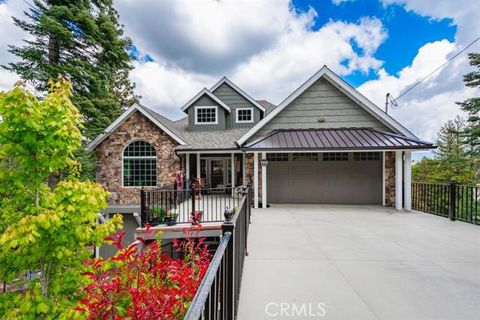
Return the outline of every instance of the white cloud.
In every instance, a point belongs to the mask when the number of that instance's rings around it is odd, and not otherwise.
[[[393,96],[397,96],[402,92],[437,68],[462,49],[480,34],[480,25],[477,20],[478,2],[465,0],[454,1],[444,0],[431,1],[419,0],[382,0],[385,5],[394,4],[404,5],[407,10],[411,10],[421,15],[435,19],[452,18],[457,28],[457,32],[455,36],[455,43],[451,43],[447,40],[428,43],[421,48],[412,63],[395,75],[388,74],[383,68],[379,72],[379,79],[366,82],[358,88],[363,93],[378,105],[383,107],[386,93],[390,92]],[[452,119],[459,114],[463,114],[456,102],[462,101],[478,94],[474,89],[466,88],[463,83],[463,75],[472,70],[468,62],[467,55],[463,54],[450,63],[400,99],[398,108],[390,111],[392,115],[420,137],[432,141],[436,140],[438,130],[446,121]],[[479,51],[479,44],[470,48],[467,52]]]
[[[19,45],[24,37],[25,39],[25,33],[13,24],[12,15],[20,15],[25,5],[22,0],[16,2],[0,3],[0,65],[6,64],[16,59],[17,58],[8,52],[8,45]],[[12,73],[7,71],[0,67],[0,91],[8,89],[12,87],[14,83],[18,80],[18,76]]]
[[[466,62],[466,57],[460,57],[440,71],[434,74],[397,101],[399,107],[390,109],[389,113],[421,138],[431,141],[435,141],[439,129],[447,121],[462,113],[458,106],[455,102],[462,101],[471,96],[475,90],[464,87],[462,81],[464,66]],[[396,98],[402,93],[446,61],[458,48],[447,40],[443,40],[426,44],[421,48],[410,66],[405,67],[396,75],[391,75],[382,69],[379,73],[379,79],[366,82],[357,89],[378,105],[383,107],[386,93],[390,93]]]
[[[456,41],[460,43],[465,43],[470,41],[477,37],[480,33],[480,25],[478,22],[478,12],[480,8],[478,0],[411,0],[381,0],[384,5],[395,4],[404,5],[405,9],[413,11],[420,15],[440,20],[446,18],[453,18],[454,24],[458,26],[459,30],[456,35]]]
[[[356,0],[332,0],[332,3],[336,5],[339,5],[346,2],[352,2]]]
[[[140,83],[146,83],[138,75],[149,74],[148,79],[154,79],[154,83],[172,84],[176,81],[183,83],[192,82],[184,88],[197,88],[187,93],[189,98],[198,90],[224,75],[228,76],[255,97],[268,99],[277,103],[325,63],[344,76],[354,71],[366,72],[380,68],[383,63],[374,57],[375,51],[388,35],[379,19],[365,18],[355,23],[330,22],[314,32],[311,28],[317,15],[313,8],[303,13],[295,12],[287,0],[242,2],[233,0],[217,1],[186,1],[120,0],[118,4],[121,21],[139,49],[151,55],[156,62],[145,65],[137,64],[134,79],[140,94],[145,97],[144,103],[157,101],[161,109],[179,108],[185,101],[185,93],[146,86]],[[209,83],[198,84],[197,79],[211,79]],[[151,69],[162,70],[155,75]],[[361,49],[359,54],[354,47]]]
[[[121,22],[126,25],[127,32],[141,49],[159,59],[163,59],[186,70],[202,73],[222,73],[239,63],[274,44],[279,36],[291,27],[291,22],[302,21],[307,14],[295,15],[289,5],[289,0],[261,1],[252,1],[242,2],[235,0],[213,1],[209,0],[183,1],[166,0],[162,1],[150,0],[121,0],[116,2],[121,18]]]
[[[340,74],[345,75],[358,70],[366,73],[371,69],[377,70],[383,63],[372,56],[387,36],[380,21],[376,19],[363,19],[358,23],[330,22],[317,31],[313,32],[303,29],[283,35],[279,40],[277,45],[269,50],[258,54],[243,64],[239,65],[233,74],[233,78],[248,91],[257,96],[266,97],[276,104],[289,94],[320,67],[326,64]],[[360,55],[354,51],[351,42],[355,42],[365,53]],[[347,61],[346,65],[341,63]]]
[[[174,118],[178,118],[184,114],[180,110],[181,105],[185,103],[191,98],[193,94],[200,90],[208,84],[212,84],[215,79],[207,76],[197,75],[186,72],[180,69],[170,68],[157,62],[149,62],[142,64],[134,62],[135,69],[131,73],[131,78],[136,84],[137,88],[136,93],[142,96],[141,103],[160,111],[165,115]]]

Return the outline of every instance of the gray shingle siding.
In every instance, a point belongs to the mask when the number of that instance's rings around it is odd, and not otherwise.
[[[325,79],[320,79],[310,87],[291,103],[260,130],[255,135],[253,139],[260,137],[275,129],[298,129],[321,128],[362,127],[368,127],[391,133],[392,131]],[[323,118],[325,122],[319,122],[318,118]]]
[[[231,114],[227,115],[227,128],[248,128],[254,126],[260,119],[261,111],[249,101],[240,94],[226,83],[224,83],[212,92],[212,93],[231,108]],[[254,123],[236,123],[236,108],[253,108]]]
[[[208,130],[212,131],[225,130],[226,128],[226,119],[228,112],[221,106],[207,95],[203,95],[189,107],[187,111],[188,111],[189,125],[188,129],[192,131],[204,131]],[[217,110],[218,124],[206,125],[195,125],[195,106],[217,106]]]

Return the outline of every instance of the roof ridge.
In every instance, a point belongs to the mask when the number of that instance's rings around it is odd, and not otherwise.
[[[185,140],[185,138],[182,131],[177,127],[175,122],[174,121],[146,106],[140,104],[138,105],[142,108],[146,110],[144,111],[151,113],[155,118],[169,129],[179,136],[184,140]]]

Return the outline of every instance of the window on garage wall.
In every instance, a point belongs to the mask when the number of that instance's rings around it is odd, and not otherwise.
[[[293,161],[318,161],[318,153],[293,153]]]
[[[354,160],[357,161],[375,161],[380,160],[380,153],[378,152],[356,152],[358,153],[354,153]]]
[[[344,152],[330,152],[326,153],[323,153],[322,159],[324,160],[322,161],[348,161],[348,153]]]
[[[267,160],[270,161],[275,162],[286,161],[290,160],[288,158],[288,153],[268,153],[267,156]]]

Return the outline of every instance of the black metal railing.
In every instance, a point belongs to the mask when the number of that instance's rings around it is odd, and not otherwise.
[[[187,181],[184,188],[180,188],[175,184],[169,188],[141,189],[141,222],[143,227],[147,223],[151,225],[155,225],[165,223],[167,217],[174,213],[176,217],[176,223],[192,223],[192,212],[201,212],[201,222],[223,222],[223,214],[226,207],[236,210],[239,206],[243,195],[242,187],[200,188],[196,188]]]
[[[230,320],[235,319],[238,312],[238,307],[243,269],[245,256],[247,255],[247,243],[251,212],[251,199],[248,187],[241,201],[240,205],[230,221],[225,221],[222,226],[222,238],[215,254],[184,319],[187,320],[209,319]]]
[[[419,183],[412,183],[412,208],[415,210],[426,212],[450,218],[451,221],[458,220],[475,224],[480,224],[480,192],[478,186],[472,186],[458,185],[455,181],[447,184]]]

